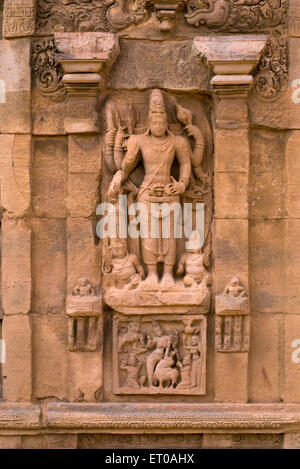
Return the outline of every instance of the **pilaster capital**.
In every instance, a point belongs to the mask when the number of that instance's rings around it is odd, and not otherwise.
[[[222,98],[240,98],[247,97],[248,93],[252,86],[253,80],[252,74],[259,62],[267,40],[266,35],[237,35],[233,36],[195,37],[192,45],[199,56],[206,59],[214,74],[211,84],[215,92]]]
[[[97,126],[96,101],[99,91],[104,89],[106,85],[106,78],[110,68],[117,57],[119,53],[119,44],[117,35],[112,33],[84,32],[80,33],[54,33],[54,39],[57,51],[56,56],[57,62],[62,65],[63,73],[63,82],[68,95],[68,106],[67,117],[65,120],[65,129],[67,133],[97,133]]]

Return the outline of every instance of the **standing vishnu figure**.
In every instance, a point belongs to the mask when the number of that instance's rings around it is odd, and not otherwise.
[[[148,129],[146,133],[141,135],[131,135],[127,143],[127,152],[122,163],[122,169],[116,172],[110,185],[108,193],[109,200],[115,201],[121,192],[121,186],[129,177],[141,160],[145,171],[145,176],[137,195],[137,202],[143,203],[148,208],[148,219],[150,219],[151,211],[151,204],[158,204],[163,203],[171,205],[175,202],[179,203],[180,197],[185,191],[189,183],[191,172],[191,149],[188,141],[185,137],[173,135],[168,129],[168,121],[162,91],[153,89],[150,99],[148,121]],[[162,285],[170,285],[174,284],[173,270],[176,259],[176,241],[174,233],[174,218],[170,218],[170,237],[163,239],[161,233],[156,237],[151,237],[150,226],[146,237],[141,238],[141,252],[143,260],[147,267],[148,274],[145,282],[151,285],[158,284],[158,263],[162,262],[164,266]],[[176,157],[179,167],[179,179],[177,182],[170,173]]]

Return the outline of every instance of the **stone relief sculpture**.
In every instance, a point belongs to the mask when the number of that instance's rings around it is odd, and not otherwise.
[[[105,267],[109,276],[109,281],[107,282],[107,286],[113,286],[119,289],[123,288],[127,290],[136,288],[145,276],[143,267],[135,254],[129,254],[125,243],[120,240],[112,240],[111,247],[111,258],[110,263],[106,263]]]
[[[147,316],[130,318],[125,316],[115,315],[114,320],[114,393],[122,394],[205,394],[206,328],[206,316],[189,316],[184,317],[173,315],[169,317],[156,315],[151,317]]]
[[[250,337],[250,330],[249,307],[248,296],[238,277],[233,277],[229,283],[225,287],[223,294],[216,296],[216,350],[220,352],[229,352],[248,351],[249,349]]]
[[[189,240],[189,247],[181,257],[178,264],[177,275],[180,276],[184,275],[183,282],[185,287],[197,288],[200,287],[206,287],[210,284],[211,280],[211,276],[207,269],[210,264],[209,255],[210,257],[210,249],[209,245],[205,248],[205,252],[203,253],[201,248],[202,248],[198,232],[193,232]]]
[[[102,297],[96,296],[94,288],[87,278],[80,278],[72,290],[72,295],[67,298],[67,308],[66,313],[69,323],[68,333],[69,349],[71,351],[82,351],[87,352],[96,350],[102,340],[101,333],[99,335],[99,318],[102,312]]]
[[[113,29],[117,31],[123,29],[132,24],[137,24],[144,20],[147,14],[145,8],[146,0],[136,0],[132,1],[124,0],[106,0],[105,5],[109,7],[106,13],[106,17],[109,23]]]
[[[192,112],[178,104],[173,104],[173,110],[176,121],[176,134],[170,130],[163,91],[156,89],[150,93],[148,110],[144,129],[138,128],[139,133],[133,130],[137,127],[137,113],[133,102],[129,102],[126,113],[119,111],[113,106],[108,106],[105,159],[108,168],[113,175],[107,191],[107,201],[114,204],[118,215],[122,209],[120,205],[120,196],[127,195],[128,211],[132,209],[133,203],[145,210],[143,227],[138,240],[129,240],[126,247],[125,239],[120,239],[120,233],[116,232],[117,239],[110,239],[104,243],[104,268],[105,280],[108,290],[112,288],[130,290],[137,288],[140,291],[175,290],[187,288],[197,289],[197,304],[207,301],[209,295],[210,275],[208,270],[210,251],[209,225],[203,253],[201,249],[204,241],[196,230],[190,235],[196,238],[197,245],[186,252],[179,260],[176,277],[175,267],[177,263],[178,243],[176,232],[178,221],[175,215],[171,217],[171,209],[176,205],[183,214],[183,200],[201,201],[201,196],[208,191],[211,175],[202,168],[203,157],[207,149],[207,142],[211,138],[208,124],[204,131],[192,124]],[[164,228],[167,221],[169,225],[168,236],[164,236]],[[164,204],[163,212],[156,209]],[[177,164],[177,176],[173,170]],[[153,224],[157,230],[153,235]],[[114,306],[108,298],[107,303]],[[131,297],[126,295],[125,302]],[[134,295],[138,305],[138,296]],[[189,244],[194,243],[191,238]],[[184,275],[183,281],[179,278]]]

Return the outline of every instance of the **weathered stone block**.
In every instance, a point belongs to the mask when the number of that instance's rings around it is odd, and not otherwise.
[[[249,142],[249,133],[247,129],[231,130],[230,131],[221,129],[215,132],[215,172],[246,173],[249,169],[249,158],[250,154],[248,140]]]
[[[281,312],[283,307],[283,297],[284,293],[283,288],[283,250],[284,222],[281,220],[264,220],[250,223],[249,237],[250,257],[250,292],[251,310],[257,312]]]
[[[20,217],[30,214],[31,196],[30,178],[31,156],[31,135],[0,135],[0,143],[1,199],[1,204],[3,208],[9,216]]]
[[[89,136],[69,135],[69,172],[81,174],[82,173],[96,173],[100,171],[101,165],[101,156],[102,146],[98,136]]]
[[[285,141],[285,134],[282,132],[276,132],[268,130],[252,130],[250,141],[251,154],[250,175],[249,208],[251,218],[276,219],[284,217],[284,199],[285,195],[284,178],[284,163]]]
[[[216,218],[235,218],[240,219],[247,218],[248,214],[248,173],[215,173],[215,214]]]
[[[67,215],[66,207],[67,185],[68,161],[68,153],[67,138],[56,137],[54,138],[37,138],[34,142],[34,158],[32,180],[33,204],[33,212],[37,217],[60,218],[65,218]]]
[[[280,375],[281,371],[280,366],[281,350],[282,319],[276,315],[256,313],[251,313],[251,332],[249,362],[249,402],[275,402],[280,400]]]
[[[3,389],[4,399],[10,401],[30,401],[32,397],[32,332],[31,317],[24,315],[16,315],[14,316],[5,316],[3,322],[3,338],[5,342],[6,352],[6,362],[4,372],[4,378]]]
[[[237,130],[238,129],[248,129],[249,125],[248,114],[248,108],[246,100],[240,99],[236,99],[232,100],[228,99],[221,99],[216,102],[215,107],[216,121],[215,119],[217,129]]]
[[[28,134],[31,130],[30,115],[31,117],[30,104],[31,70],[30,69],[30,39],[21,39],[17,41],[11,41],[1,40],[0,45],[0,132],[3,133],[23,133]]]
[[[4,218],[2,226],[3,233],[2,238],[3,253],[2,254],[2,301],[5,314],[10,315],[22,313],[25,314],[30,312],[31,306],[31,229],[29,221]]]
[[[60,313],[64,310],[66,293],[67,279],[67,261],[66,232],[65,220],[54,220],[32,220],[32,232],[33,236],[32,243],[32,276],[33,280],[32,311],[35,313]]]
[[[68,210],[72,218],[73,217],[91,217],[95,212],[99,196],[99,177],[97,173],[84,173],[82,174],[69,174],[68,183],[68,195],[67,202]]]
[[[107,89],[145,89],[155,87],[163,88],[173,90],[207,90],[209,87],[209,78],[206,66],[199,63],[196,52],[192,47],[192,41],[181,41],[177,42],[173,41],[129,41],[125,39],[120,39],[120,54],[109,75],[107,85]],[[146,56],[148,57],[147,62],[142,59]],[[160,66],[164,62],[164,67]],[[137,75],[140,78],[136,80]]]
[[[299,314],[300,312],[300,272],[299,268],[300,262],[300,219],[291,219],[285,221],[285,236],[284,240],[285,244],[284,250],[285,280],[285,299],[284,312]]]
[[[222,293],[229,280],[235,275],[237,275],[247,290],[248,288],[248,220],[239,220],[229,219],[223,220],[219,219],[215,221],[215,246],[216,292],[217,294]]]
[[[84,402],[96,402],[102,400],[103,393],[102,388],[103,384],[103,380],[102,376],[103,370],[102,349],[98,352],[69,352],[69,356],[68,360],[69,366],[69,398],[71,401]]]
[[[215,393],[215,398],[217,402],[248,402],[248,353],[241,352],[231,353],[222,353],[216,352],[215,361],[215,384],[216,388]]]
[[[62,315],[33,316],[33,323],[34,344],[33,351],[34,361],[33,372],[35,377],[39,377],[34,382],[34,386],[33,393],[35,397],[43,399],[48,397],[60,399],[64,400],[68,398],[68,371],[67,348],[67,319]]]
[[[284,319],[284,339],[283,337],[284,344],[283,365],[284,369],[283,374],[284,377],[283,382],[283,395],[282,397],[284,402],[295,403],[300,403],[300,389],[298,385],[300,377],[300,316],[287,314]]]
[[[100,254],[99,247],[96,243],[95,232],[95,223],[89,219],[73,219],[69,218],[67,221],[67,238],[68,260],[68,292],[71,293],[79,278],[87,277],[93,286],[98,286],[100,283]]]
[[[287,141],[286,152],[286,199],[285,204],[286,214],[291,218],[300,218],[300,131],[293,131],[289,136]]]

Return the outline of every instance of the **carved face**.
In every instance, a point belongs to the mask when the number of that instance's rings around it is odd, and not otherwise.
[[[238,281],[233,281],[229,284],[233,287],[238,287],[239,284]]]
[[[194,335],[193,337],[192,335],[192,339],[191,342],[192,346],[198,346],[200,342],[200,337],[196,335]]]
[[[137,333],[139,332],[139,327],[140,327],[138,322],[133,322],[129,324],[130,328],[131,331]]]
[[[112,252],[113,250],[113,257],[116,258],[121,258],[125,257],[126,254],[126,250],[124,246],[120,245],[116,245],[115,247],[114,245]]]
[[[155,336],[160,337],[163,335],[162,329],[161,328],[159,324],[155,325],[154,324],[153,328]]]
[[[188,354],[184,357],[183,364],[185,366],[187,366],[191,364],[191,358],[190,354]]]
[[[151,133],[154,137],[160,137],[164,136],[167,131],[168,127],[168,125],[166,117],[163,113],[162,115],[157,114],[159,115],[154,115],[150,116],[149,121],[149,129]]]
[[[130,354],[128,358],[128,365],[131,366],[136,366],[137,362],[137,359],[135,355],[134,354]]]

